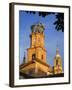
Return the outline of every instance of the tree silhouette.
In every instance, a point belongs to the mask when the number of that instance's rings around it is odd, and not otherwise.
[[[55,27],[57,31],[58,31],[62,30],[60,31],[64,32],[64,14],[63,13],[59,13],[56,15],[56,19],[57,19],[54,23],[54,25],[57,25]]]
[[[64,32],[64,13],[60,13],[50,12],[38,12],[38,15],[43,17],[44,19],[47,15],[54,14],[56,18],[56,19],[54,23],[53,24],[55,25],[55,29],[58,31],[60,31]],[[37,13],[34,11],[26,11],[26,13],[35,14]]]

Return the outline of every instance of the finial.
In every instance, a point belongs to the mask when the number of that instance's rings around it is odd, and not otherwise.
[[[58,44],[58,40],[57,42],[56,49],[56,54],[59,54]]]
[[[59,54],[59,49],[57,47],[56,51],[56,55]]]

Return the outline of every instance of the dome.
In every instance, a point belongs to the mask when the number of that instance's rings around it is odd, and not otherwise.
[[[60,54],[57,54],[56,57],[61,57]]]
[[[45,29],[43,24],[41,23],[37,23],[39,24],[35,24],[31,26],[31,31],[33,32],[37,32],[41,33],[44,32]]]

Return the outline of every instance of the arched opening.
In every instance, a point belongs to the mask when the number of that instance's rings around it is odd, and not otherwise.
[[[42,61],[43,59],[43,54],[41,57]]]
[[[58,65],[58,60],[56,60],[56,65]]]
[[[35,60],[36,58],[36,54],[32,54],[32,60]]]

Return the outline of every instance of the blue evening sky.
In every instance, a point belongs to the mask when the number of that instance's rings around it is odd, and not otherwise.
[[[62,58],[62,63],[63,67],[64,67],[63,63],[64,65],[64,33],[63,32],[59,32],[55,30],[55,26],[53,24],[55,20],[56,20],[55,15],[49,14],[51,15],[48,15],[44,18],[38,15],[38,13],[34,14],[29,14],[28,12],[28,14],[24,11],[19,11],[19,41],[20,49],[19,47],[20,51],[20,65],[23,61],[24,53],[25,52],[27,58],[27,50],[26,49],[30,47],[30,40],[29,36],[31,32],[31,28],[30,30],[31,25],[32,25],[39,22],[43,23],[45,27],[45,32],[44,30],[45,38],[45,47],[47,51],[47,63],[51,65],[52,67],[54,63],[54,58],[56,54],[56,49],[58,46],[60,53],[60,54]]]

